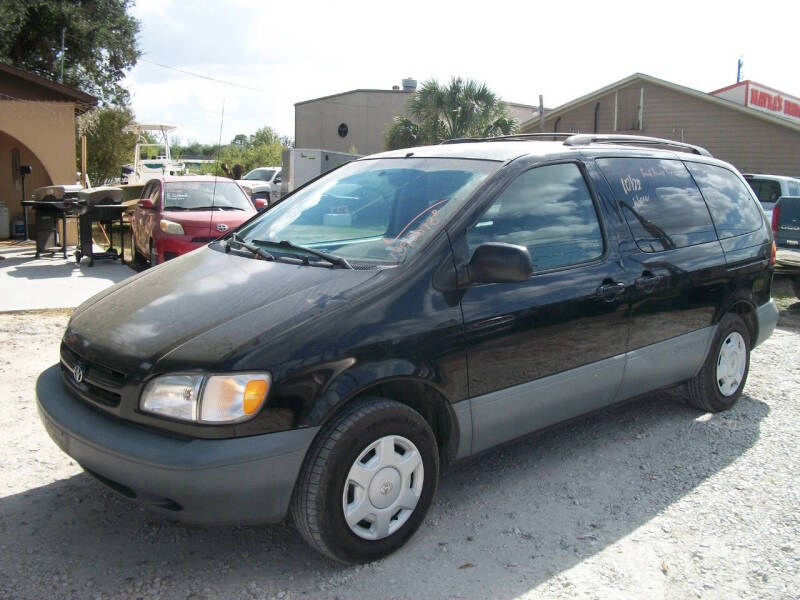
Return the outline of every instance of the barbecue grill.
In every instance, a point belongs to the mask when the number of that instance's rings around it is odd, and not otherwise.
[[[66,236],[66,218],[77,214],[77,193],[84,188],[78,185],[56,185],[42,187],[35,189],[32,195],[32,200],[22,200],[23,210],[29,206],[33,208],[35,215],[34,227],[36,244],[36,258],[39,258],[41,253],[50,253],[61,252],[64,258],[67,259]],[[58,220],[62,220],[62,229],[59,243]]]
[[[92,188],[81,189],[77,194],[79,225],[79,246],[75,253],[76,262],[80,262],[81,258],[85,256],[89,258],[89,266],[93,265],[95,259],[107,259],[114,260],[119,259],[124,265],[124,237],[123,214],[128,207],[122,204],[123,189],[115,187],[104,186]],[[108,247],[100,252],[93,252],[93,244],[92,227],[95,222],[100,223],[105,233],[108,224],[107,233]],[[113,222],[118,219],[120,226],[120,246],[123,250],[119,254],[113,246]]]

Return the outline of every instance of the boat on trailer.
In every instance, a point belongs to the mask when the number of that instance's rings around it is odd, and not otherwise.
[[[137,141],[135,146],[133,163],[122,166],[121,185],[139,188],[152,179],[163,176],[184,174],[185,166],[182,162],[171,157],[168,133],[177,129],[173,126],[161,124],[133,124],[125,130],[137,134]],[[158,138],[156,142],[150,141],[154,137]],[[151,134],[148,138],[147,133]]]

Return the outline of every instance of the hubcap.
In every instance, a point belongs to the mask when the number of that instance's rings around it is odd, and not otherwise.
[[[411,441],[401,436],[391,435],[380,438],[368,445],[356,459],[348,472],[343,491],[343,509],[345,520],[352,532],[364,539],[375,540],[385,538],[399,529],[412,514],[419,500],[423,485],[424,469],[420,453]]]
[[[735,331],[726,337],[720,348],[716,368],[716,378],[718,389],[723,396],[732,396],[739,387],[744,376],[747,358],[745,342],[741,334]]]

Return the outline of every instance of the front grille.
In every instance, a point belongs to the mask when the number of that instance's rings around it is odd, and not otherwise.
[[[123,373],[101,364],[83,358],[62,343],[60,357],[62,378],[75,393],[81,398],[92,403],[111,408],[118,407],[121,401],[121,391],[127,380],[127,376]],[[80,383],[75,376],[76,366],[82,369],[82,379]]]

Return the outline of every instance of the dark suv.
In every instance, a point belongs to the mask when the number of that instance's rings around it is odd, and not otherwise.
[[[348,563],[375,559],[400,547],[422,522],[445,465],[548,426],[666,386],[685,384],[688,400],[705,412],[732,408],[746,383],[750,350],[772,334],[778,314],[769,294],[775,253],[770,228],[749,187],[735,169],[699,148],[651,138],[574,135],[560,141],[541,141],[534,136],[475,140],[384,153],[354,161],[308,184],[221,239],[105,290],[75,310],[61,344],[61,362],[41,374],[36,387],[40,416],[53,440],[99,481],[161,514],[192,522],[270,522],[290,513],[307,542],[333,558]]]
[[[791,197],[787,196],[781,197],[774,206],[771,217],[773,233],[777,251],[775,269],[776,274],[788,276],[791,280],[795,296],[800,298],[800,195]]]

